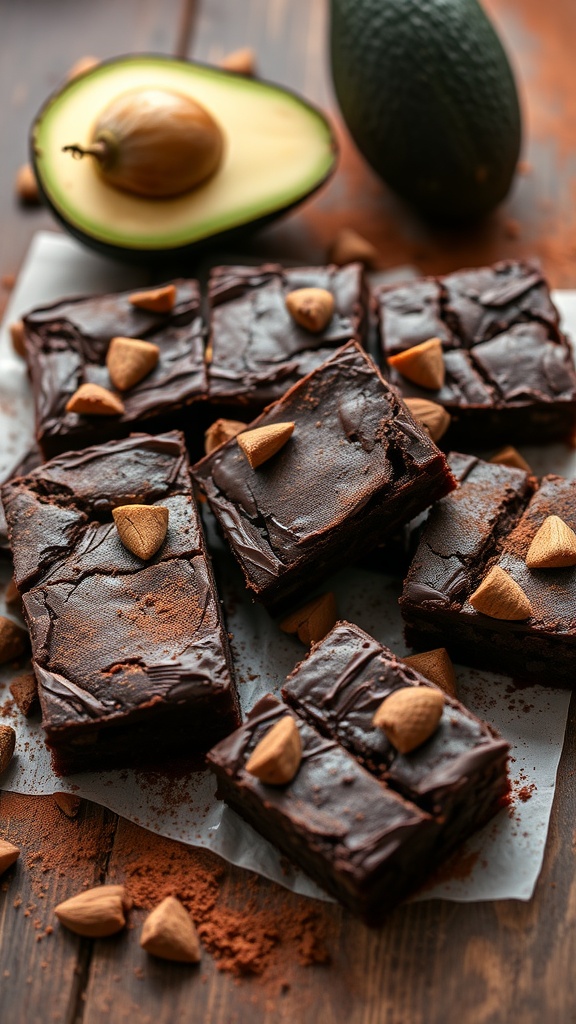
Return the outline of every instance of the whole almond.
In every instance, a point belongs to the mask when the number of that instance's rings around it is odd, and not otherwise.
[[[143,925],[140,944],[148,953],[163,959],[179,962],[196,963],[200,961],[201,955],[199,939],[191,917],[180,901],[172,896],[168,896],[152,910]]]
[[[149,560],[158,550],[164,541],[167,531],[169,516],[169,511],[167,507],[135,504],[116,507],[112,512],[118,533],[123,544],[126,548],[142,560]]]
[[[433,441],[438,441],[446,432],[451,423],[451,418],[448,412],[441,406],[436,403],[424,399],[416,398],[406,398],[404,401],[411,414],[425,429]]]
[[[304,644],[309,645],[323,639],[333,627],[337,619],[337,611],[335,597],[331,591],[315,598],[284,618],[279,625],[282,631],[289,634],[297,634],[299,638]]]
[[[255,54],[253,50],[249,48],[240,48],[229,53],[220,61],[219,65],[222,69],[230,71],[250,77],[254,76],[255,72]]]
[[[407,379],[421,387],[432,390],[438,390],[442,388],[445,380],[445,367],[441,339],[433,338],[388,358],[388,363]]]
[[[24,323],[22,319],[10,323],[9,328],[12,346],[16,354],[21,358],[25,358],[25,332]]]
[[[20,626],[11,619],[5,616],[0,616],[0,664],[3,664],[20,656],[25,652],[28,644],[28,635],[25,629]]]
[[[326,327],[331,320],[334,313],[335,303],[333,295],[325,289],[311,287],[294,290],[286,295],[285,302],[287,308],[294,321],[312,333],[319,333]]]
[[[31,164],[24,164],[19,169],[16,175],[15,186],[15,190],[18,198],[23,205],[33,206],[41,204],[41,199],[35,175]]]
[[[28,717],[35,713],[39,708],[38,687],[36,677],[32,672],[15,677],[10,684],[9,688],[16,704],[23,715]]]
[[[87,937],[98,938],[110,936],[121,930],[126,924],[125,912],[130,905],[125,896],[124,887],[120,885],[104,885],[84,891],[56,906],[55,911],[60,923],[76,934]]]
[[[343,266],[353,262],[359,262],[367,268],[374,268],[378,262],[378,252],[375,246],[353,229],[349,228],[342,228],[337,234],[329,250],[328,257],[329,261],[339,266]]]
[[[153,312],[164,313],[170,312],[173,308],[175,304],[177,296],[177,290],[175,285],[171,284],[160,287],[132,293],[129,297],[129,302],[134,306],[138,308]]]
[[[19,848],[7,841],[0,839],[0,875],[4,873],[18,858],[20,854]]]
[[[15,731],[12,727],[5,725],[0,725],[0,776],[6,771],[10,764],[14,753],[16,737]]]
[[[401,658],[402,662],[410,667],[432,682],[452,698],[457,698],[457,684],[453,665],[446,648],[439,648]]]
[[[257,468],[276,454],[286,443],[292,435],[295,426],[294,422],[283,422],[270,424],[247,431],[242,432],[237,435],[237,441],[252,468]]]
[[[438,689],[426,686],[403,687],[391,693],[381,704],[374,715],[373,724],[384,731],[390,743],[402,754],[407,754],[416,749],[429,739],[437,730],[442,714],[444,703],[444,694]]]
[[[214,450],[222,444],[235,437],[247,427],[245,422],[226,419],[221,418],[212,423],[204,435],[204,445],[206,454],[210,454]]]
[[[125,411],[122,401],[108,389],[93,383],[83,383],[66,403],[66,412],[72,412],[85,415],[110,416],[122,415]]]
[[[543,522],[533,539],[529,547],[526,558],[526,565],[531,569],[554,568],[576,566],[576,534],[561,518],[555,515],[550,515]]]
[[[529,618],[532,613],[530,601],[518,583],[501,567],[496,565],[489,572],[479,586],[469,598],[469,602],[475,610],[490,617],[503,620],[518,621]]]
[[[246,764],[246,771],[253,775],[266,784],[275,785],[285,785],[292,781],[300,766],[302,755],[302,748],[299,730],[294,719],[289,715],[285,715],[270,729],[256,746]]]
[[[149,375],[156,366],[159,360],[160,350],[157,345],[143,340],[120,337],[113,337],[110,343],[106,358],[106,363],[112,384],[120,391],[127,391]]]
[[[58,807],[68,818],[73,819],[77,817],[79,810],[81,801],[79,797],[69,793],[61,791],[57,791],[53,793],[54,801]]]
[[[517,450],[517,449],[509,445],[498,451],[490,460],[490,462],[507,466],[513,468],[517,468],[529,473],[533,472],[530,466]]]

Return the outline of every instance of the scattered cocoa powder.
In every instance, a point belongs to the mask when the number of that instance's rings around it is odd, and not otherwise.
[[[242,906],[223,905],[222,891],[230,870],[219,858],[207,851],[198,851],[121,821],[116,837],[109,877],[124,883],[135,907],[148,910],[170,894],[178,897],[190,912],[204,946],[213,956],[219,969],[240,976],[252,975],[275,983],[290,961],[304,965],[329,963],[330,957],[326,943],[326,923],[324,917],[305,900],[292,896],[288,913],[283,898],[281,908],[276,889],[266,892],[268,885],[255,876],[249,876],[243,883]]]

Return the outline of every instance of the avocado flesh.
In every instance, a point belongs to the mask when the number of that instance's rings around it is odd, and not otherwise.
[[[79,237],[117,249],[156,252],[182,248],[277,214],[305,198],[324,181],[335,165],[335,146],[328,123],[320,113],[293,94],[275,86],[206,66],[154,56],[110,60],[71,82],[49,100],[33,125],[32,140],[34,164],[40,187],[57,217]],[[92,158],[74,159],[62,147],[72,144],[89,145],[92,127],[102,109],[118,95],[132,89],[155,86],[188,93],[214,116],[225,136],[225,155],[214,177],[188,193],[172,199],[147,199],[122,192],[103,181]]]
[[[360,151],[384,181],[425,216],[442,220],[474,219],[485,214],[503,199],[510,188],[519,155],[521,132],[521,116],[514,78],[500,40],[480,5],[474,0],[331,0],[331,52],[334,86],[343,117]]]

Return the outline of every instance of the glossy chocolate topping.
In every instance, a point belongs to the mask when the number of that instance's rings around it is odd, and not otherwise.
[[[206,387],[199,285],[194,280],[178,280],[176,303],[170,313],[158,314],[139,309],[129,302],[129,292],[63,301],[33,311],[24,318],[26,337],[26,356],[33,386],[38,440],[46,450],[79,447],[97,440],[126,435],[141,422],[157,420],[205,396]],[[92,417],[65,411],[67,402],[81,384],[88,382],[112,388],[105,362],[110,339],[115,336],[144,339],[160,346],[160,358],[154,370],[139,383],[122,395],[126,413],[115,417]]]
[[[339,268],[335,266],[287,269],[275,264],[259,267],[217,267],[212,272],[209,288],[211,309],[210,342],[212,353],[208,374],[210,400],[259,408],[279,398],[290,386],[329,358],[335,348],[353,338],[360,340],[365,330],[366,298],[362,267],[358,263]],[[334,315],[324,330],[315,334],[298,325],[286,309],[285,300],[289,292],[306,287],[322,288],[333,295],[335,303]]]
[[[14,556],[15,574],[31,635],[34,668],[39,680],[44,727],[53,743],[70,728],[119,721],[135,712],[167,705],[194,705],[213,731],[211,700],[220,706],[223,734],[237,721],[235,689],[231,674],[227,640],[190,483],[186,453],[181,435],[173,433],[154,437],[140,435],[61,456],[5,486],[2,493]],[[112,508],[129,503],[158,504],[170,509],[167,538],[153,558],[145,562],[123,547],[112,517]]]
[[[443,457],[422,428],[413,419],[359,345],[352,341],[334,354],[332,358],[298,384],[254,422],[251,427],[288,421],[296,423],[293,435],[281,450],[256,470],[251,469],[235,438],[194,466],[194,476],[207,495],[212,508],[244,570],[248,585],[257,591],[310,560],[320,567],[333,551],[340,562],[355,556],[352,552],[376,542],[372,517],[378,516],[377,532],[406,521],[453,486]]]
[[[490,728],[464,708],[459,702],[447,697],[438,729],[426,743],[406,756],[398,753],[388,740],[384,732],[372,725],[374,715],[383,700],[395,690],[406,687],[432,685],[419,674],[401,663],[389,649],[380,644],[358,627],[346,622],[339,622],[296,668],[288,678],[282,690],[283,697],[323,734],[336,739],[357,758],[364,767],[408,798],[433,813],[446,814],[446,803],[468,783],[491,764],[505,761],[509,745],[497,737]]]

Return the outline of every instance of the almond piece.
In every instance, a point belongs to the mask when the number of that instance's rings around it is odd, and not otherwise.
[[[80,799],[79,797],[69,793],[60,791],[53,792],[54,801],[58,807],[68,818],[73,819],[77,816],[80,806]]]
[[[76,61],[74,63],[67,73],[66,80],[69,81],[90,70],[97,66],[102,62],[99,59],[92,56],[87,55],[80,58]]]
[[[80,414],[109,416],[122,415],[125,411],[122,401],[108,389],[93,383],[83,383],[66,403],[66,411]]]
[[[119,536],[124,546],[142,560],[149,560],[158,550],[164,541],[167,531],[169,516],[168,507],[134,504],[116,507],[112,512]]]
[[[425,429],[433,441],[438,441],[446,432],[451,423],[451,418],[448,412],[441,406],[436,403],[424,399],[416,398],[406,398],[404,401],[411,414]]]
[[[444,704],[444,695],[441,690],[426,686],[402,687],[391,693],[381,704],[374,715],[373,724],[384,731],[390,743],[402,754],[407,754],[420,746],[434,734],[440,721]]]
[[[120,931],[126,924],[125,912],[130,905],[125,896],[124,887],[120,885],[104,885],[84,891],[56,906],[55,913],[61,924],[78,935],[94,938],[107,937]]]
[[[39,708],[38,686],[36,678],[33,673],[26,673],[13,679],[9,687],[11,693],[18,708],[25,717],[28,717],[36,712]]]
[[[237,434],[237,441],[252,468],[255,469],[275,455],[286,443],[292,435],[295,425],[292,421],[270,424]]]
[[[323,639],[333,627],[337,619],[337,611],[335,597],[331,591],[315,598],[287,616],[279,624],[279,628],[284,632],[290,634],[297,634],[299,638],[304,644],[309,645]]]
[[[168,896],[159,905],[154,908],[145,921],[142,930],[140,944],[148,953],[161,958],[178,962],[197,963],[201,957],[199,939],[191,917],[180,901],[172,896]]]
[[[115,337],[111,339],[106,358],[106,363],[112,384],[120,391],[126,391],[133,387],[147,376],[157,365],[160,353],[159,347],[152,343],[138,339],[134,339],[122,337]]]
[[[7,841],[0,839],[0,875],[8,869],[18,858],[20,854],[20,849]]]
[[[9,326],[10,335],[13,349],[18,356],[25,359],[25,332],[23,320],[18,320],[11,323]]]
[[[138,308],[153,312],[164,313],[170,312],[173,308],[175,304],[177,295],[177,290],[175,285],[171,284],[160,287],[133,293],[129,296],[129,302],[134,306]]]
[[[572,566],[576,565],[576,534],[561,518],[555,515],[550,515],[543,522],[533,539],[529,547],[526,558],[526,565],[531,569],[556,568]]]
[[[407,379],[421,387],[432,390],[438,390],[442,388],[445,380],[445,367],[441,340],[437,338],[432,338],[388,358],[388,363]]]
[[[362,264],[367,268],[374,268],[378,262],[378,252],[374,245],[354,230],[350,228],[342,228],[337,234],[330,247],[328,257],[329,261],[339,266],[343,266],[349,263],[358,262]]]
[[[255,52],[250,48],[240,48],[229,53],[220,61],[219,65],[222,69],[230,71],[250,77],[254,76],[256,72]]]
[[[295,721],[290,715],[285,715],[269,730],[256,746],[246,764],[245,770],[267,784],[274,785],[285,785],[292,781],[299,769],[302,753],[300,734]]]
[[[288,293],[285,299],[286,307],[295,322],[312,333],[319,333],[328,325],[334,313],[335,303],[333,295],[325,289],[312,287],[298,289]]]
[[[418,672],[450,696],[457,699],[457,684],[453,665],[446,648],[439,648],[402,658],[403,663]]]
[[[0,616],[0,664],[3,664],[22,655],[27,648],[28,640],[28,635],[25,629],[20,626],[11,619],[4,616]]]
[[[471,596],[469,602],[475,610],[493,618],[512,621],[528,619],[532,613],[530,601],[518,583],[501,567],[496,565],[489,572]]]
[[[532,471],[530,466],[517,450],[512,446],[506,446],[493,455],[490,462],[524,470],[526,472],[531,473]]]
[[[34,205],[40,205],[41,199],[35,175],[32,167],[29,163],[20,167],[17,172],[15,182],[15,190],[18,198],[23,205],[33,206]]]
[[[204,436],[204,443],[205,453],[209,454],[222,444],[235,437],[247,427],[245,422],[226,419],[218,419],[209,427]]]
[[[6,771],[12,759],[14,753],[16,736],[14,729],[6,725],[0,725],[0,776]]]

